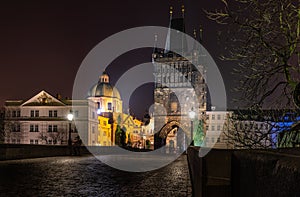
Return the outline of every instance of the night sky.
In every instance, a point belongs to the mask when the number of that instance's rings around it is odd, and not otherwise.
[[[182,1],[174,0],[153,0],[149,1],[143,0],[118,1],[114,0],[104,1],[55,1],[6,1],[0,3],[0,63],[1,67],[0,82],[0,104],[9,99],[28,99],[43,89],[55,96],[58,92],[64,97],[71,97],[73,84],[78,69],[82,61],[92,48],[110,35],[129,28],[141,26],[168,26],[169,20],[169,6],[174,5],[174,17],[179,14]],[[224,78],[228,96],[228,106],[233,107],[230,101],[233,97],[229,90],[234,86],[231,74],[233,64],[220,61],[218,56],[225,52],[217,40],[217,32],[222,28],[206,18],[203,9],[212,10],[223,7],[221,3],[211,4],[212,0],[194,1],[183,1],[186,12],[186,32],[192,36],[194,27],[198,30],[201,24],[204,30],[204,46],[210,53],[216,62]],[[107,69],[113,83],[129,68],[144,62],[148,62],[151,58],[151,49],[146,50],[138,50],[127,53],[116,59]],[[135,114],[139,115],[152,103],[151,92],[140,94],[145,88],[140,87],[132,96],[130,102],[136,106],[130,106]],[[99,75],[103,72],[99,70]]]

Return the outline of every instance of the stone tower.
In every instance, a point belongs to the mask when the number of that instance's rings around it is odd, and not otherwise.
[[[175,34],[179,31],[185,33],[185,21],[184,17],[185,11],[183,5],[181,8],[181,16],[176,18],[173,17],[173,8],[170,6],[170,13],[169,32],[166,39],[165,49],[159,49],[154,46],[154,50],[152,56],[152,61],[154,65],[154,74],[156,85],[155,84],[154,97],[155,107],[154,111],[155,131],[157,134],[161,130],[163,126],[172,121],[176,121],[181,124],[190,122],[188,114],[191,110],[191,106],[195,106],[193,102],[198,102],[199,109],[195,110],[205,114],[206,108],[206,86],[204,78],[201,73],[205,74],[204,61],[204,57],[201,52],[201,49],[198,49],[195,44],[190,48],[188,47],[187,38],[181,34]],[[171,128],[168,134],[168,138],[176,140],[176,129]],[[158,139],[162,141],[162,145],[169,143],[166,139]],[[181,51],[184,55],[182,56],[174,52],[175,51]],[[202,38],[202,30],[200,30],[200,43]],[[185,135],[190,139],[190,133],[185,133]],[[194,31],[195,40],[197,40],[196,31]],[[190,126],[187,125],[181,125],[182,128]],[[175,146],[180,146],[179,141]],[[178,31],[170,31],[170,29],[174,29]],[[199,112],[196,118],[200,118]]]

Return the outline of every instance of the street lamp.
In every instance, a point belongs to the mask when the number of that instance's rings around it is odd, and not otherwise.
[[[193,134],[193,121],[196,115],[196,113],[193,109],[193,107],[190,112],[189,110],[189,117],[191,120],[191,145],[193,146],[194,145]]]
[[[72,145],[71,132],[71,124],[73,119],[73,115],[71,109],[68,115],[67,114],[67,118],[69,121],[69,132],[68,141],[68,145],[71,146]]]

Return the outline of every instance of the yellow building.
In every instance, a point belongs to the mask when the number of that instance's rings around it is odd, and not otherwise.
[[[98,136],[98,144],[101,146],[110,146],[112,145],[111,132],[111,124],[109,124],[109,118],[102,116],[98,116],[99,123],[98,126],[99,135]]]
[[[102,146],[112,146],[119,143],[116,140],[116,132],[118,128],[124,131],[126,137],[125,142],[129,145],[136,143],[140,138],[141,140],[140,133],[142,122],[136,119],[132,116],[122,112],[122,102],[119,91],[114,87],[110,83],[108,74],[105,72],[103,72],[98,81],[89,91],[88,98],[96,103],[98,107],[97,111],[99,123],[98,128],[99,135],[98,136],[98,144]]]
[[[119,124],[121,127],[126,133],[126,143],[130,143],[128,144],[133,145],[136,143],[140,140],[142,136],[140,134],[142,123],[143,122],[139,120],[130,115],[122,113],[123,114],[119,114],[118,118],[120,119],[121,117],[121,121]]]

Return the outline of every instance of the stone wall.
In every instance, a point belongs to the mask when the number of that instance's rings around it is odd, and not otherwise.
[[[243,196],[243,197],[264,196],[280,196],[285,197],[300,196],[300,157],[299,150],[288,150],[266,151],[235,151],[232,158],[232,167],[233,171],[232,178],[232,189],[234,196],[238,197]]]
[[[226,197],[231,195],[230,187],[231,181],[230,183],[231,177],[231,159],[232,151],[227,150],[215,149],[211,150],[205,157],[198,157],[199,147],[192,147],[188,149],[188,163],[189,163],[191,179],[193,187],[193,192],[194,196],[204,197],[221,196]]]
[[[221,150],[213,149],[203,158],[198,157],[199,148],[195,147],[190,147],[188,150],[188,158],[189,166],[193,188],[193,192],[194,196],[198,197],[231,196],[235,197],[276,196],[284,197],[289,196],[300,196],[300,149],[288,149],[266,150]]]
[[[70,147],[66,146],[57,145],[39,145],[17,144],[0,144],[0,161],[3,160],[21,159],[34,158],[44,157],[61,156],[67,156],[71,155]],[[91,154],[90,151],[94,154],[96,155],[113,154],[120,154],[121,149],[119,148],[121,147],[111,146],[88,146],[90,147],[81,146],[81,151],[80,149],[81,154]],[[127,147],[127,150],[122,150],[124,151],[124,154],[128,150],[131,151],[140,152],[146,152],[151,150],[145,149],[128,149]]]
[[[12,144],[0,144],[0,160],[22,159],[31,158],[47,157],[56,156],[65,156],[70,155],[70,149],[68,146],[38,145],[32,145]],[[88,152],[85,147],[81,147],[81,153],[85,154],[89,153]]]

